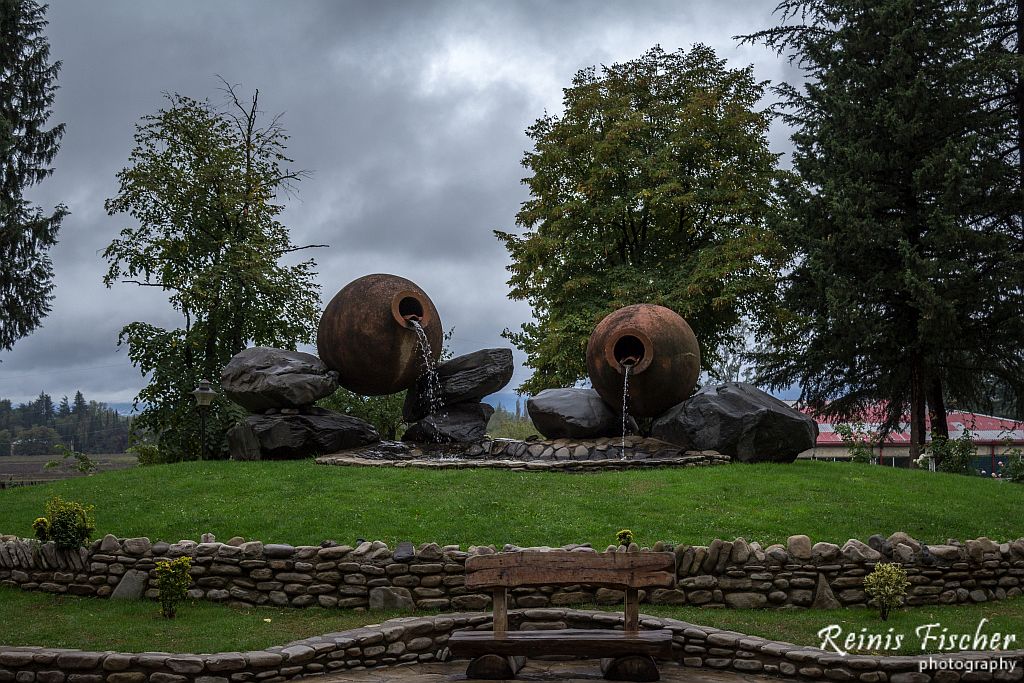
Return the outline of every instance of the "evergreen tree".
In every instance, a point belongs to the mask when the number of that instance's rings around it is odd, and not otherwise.
[[[14,449],[20,454],[56,454],[59,443],[82,453],[121,453],[127,449],[131,418],[123,417],[103,403],[85,400],[81,392],[77,392],[78,414],[74,413],[66,399],[61,401],[60,407],[55,410],[50,396],[44,390],[36,399],[20,405],[12,411],[10,400],[0,399],[0,430],[7,434],[10,441],[31,440],[32,444]],[[10,451],[5,452],[0,447],[0,455]]]
[[[990,77],[994,77],[996,88],[987,106],[999,114],[1003,150],[1009,160],[1016,163],[1016,178],[1019,189],[1024,189],[1024,113],[1024,0],[975,0],[980,3],[978,8],[985,31],[984,48],[979,55],[979,60]],[[1005,212],[1004,217],[1012,221],[1020,219],[1020,204],[1001,207]]]
[[[34,330],[49,311],[52,297],[52,265],[47,251],[56,243],[61,221],[68,213],[63,203],[48,214],[25,199],[24,192],[50,175],[53,170],[47,166],[57,153],[65,124],[45,128],[55,94],[60,62],[50,62],[48,41],[42,32],[47,23],[44,17],[46,8],[31,0],[0,0],[0,155],[0,349],[10,350],[16,341]]]
[[[39,420],[38,424],[49,425],[53,423],[55,416],[55,408],[51,396],[42,391],[35,401],[35,408]]]
[[[571,385],[585,376],[585,346],[599,320],[620,306],[644,302],[669,306],[689,321],[701,345],[702,358],[713,365],[744,314],[771,317],[773,285],[781,255],[767,223],[777,206],[775,184],[780,175],[766,138],[771,115],[756,109],[765,89],[748,68],[730,70],[709,46],[697,45],[692,50],[667,53],[656,47],[633,61],[578,72],[564,92],[564,113],[544,115],[526,131],[535,144],[522,161],[532,174],[524,180],[532,195],[515,218],[523,234],[495,232],[511,255],[511,297],[529,301],[535,321],[504,335],[527,354],[527,364],[535,371],[519,390],[534,393],[547,387]]]
[[[87,413],[88,405],[81,391],[79,389],[75,394],[71,411],[74,415],[82,417]]]
[[[992,376],[1006,382],[1019,399],[1024,393],[1024,238],[1018,157],[1006,150],[1016,144],[1005,112],[992,103],[1006,94],[1006,67],[994,68],[989,57],[988,16],[979,2],[949,3],[942,0],[788,0],[777,7],[784,24],[745,38],[764,41],[801,67],[807,78],[803,88],[781,85],[786,120],[794,129],[794,166],[801,179],[782,187],[793,220],[781,227],[780,236],[797,257],[780,297],[789,317],[774,329],[773,349],[759,354],[761,379],[777,389],[800,383],[802,400],[832,418],[851,419],[869,405],[880,401],[886,410],[886,428],[897,428],[909,409],[913,453],[924,443],[926,412],[931,411],[936,432],[945,429],[945,396],[980,395]]]
[[[985,105],[992,112],[995,123],[993,127],[1000,145],[1000,154],[1011,164],[1016,163],[1015,172],[1008,174],[1007,181],[1011,188],[1015,185],[1018,193],[1003,188],[986,203],[989,222],[1002,224],[1002,229],[1012,232],[1021,230],[1021,207],[1024,203],[1024,39],[1024,3],[1020,0],[985,0],[977,7],[985,29],[983,47],[977,58],[981,69],[995,86]],[[1024,404],[1014,384],[996,372],[982,371],[984,381],[963,391],[953,388],[951,397],[962,406],[972,410],[1024,420]]]

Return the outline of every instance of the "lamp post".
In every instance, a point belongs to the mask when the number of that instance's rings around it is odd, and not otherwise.
[[[211,388],[209,380],[203,379],[192,393],[195,398],[201,421],[201,460],[205,460],[207,448],[206,421],[206,415],[215,396],[216,392]]]

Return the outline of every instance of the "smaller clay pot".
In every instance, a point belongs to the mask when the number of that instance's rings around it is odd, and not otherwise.
[[[626,366],[630,367],[628,413],[637,417],[656,417],[690,396],[698,379],[700,371],[700,349],[693,331],[683,318],[669,308],[650,304],[637,304],[618,309],[601,320],[590,337],[586,354],[587,370],[594,389],[611,407],[621,410]]]

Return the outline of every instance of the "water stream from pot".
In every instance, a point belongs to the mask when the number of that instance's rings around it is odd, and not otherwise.
[[[629,378],[633,365],[633,361],[623,361],[624,373],[623,395],[622,408],[622,426],[621,459],[626,460],[626,441],[628,418],[628,402]]]
[[[424,380],[422,384],[427,407],[430,414],[434,414],[439,417],[444,407],[441,384],[438,373],[432,358],[432,352],[429,341],[418,319],[411,316],[406,320],[413,326],[417,336],[423,364],[420,377]]]

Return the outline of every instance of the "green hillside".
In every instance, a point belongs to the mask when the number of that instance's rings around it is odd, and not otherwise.
[[[318,466],[312,462],[195,462],[129,469],[49,484],[0,491],[0,532],[26,536],[48,497],[56,493],[95,505],[98,533],[175,541],[211,532],[223,541],[235,535],[270,542],[317,544],[326,539],[349,544],[358,538],[419,543],[553,545],[588,541],[603,549],[621,528],[629,527],[643,545],[661,540],[705,545],[713,539],[741,536],[767,545],[797,533],[836,543],[902,530],[931,543],[982,536],[1003,540],[1024,536],[1024,486],[989,479],[844,463],[800,462],[789,465],[746,465],[591,474],[523,473],[495,470],[430,470]]]

